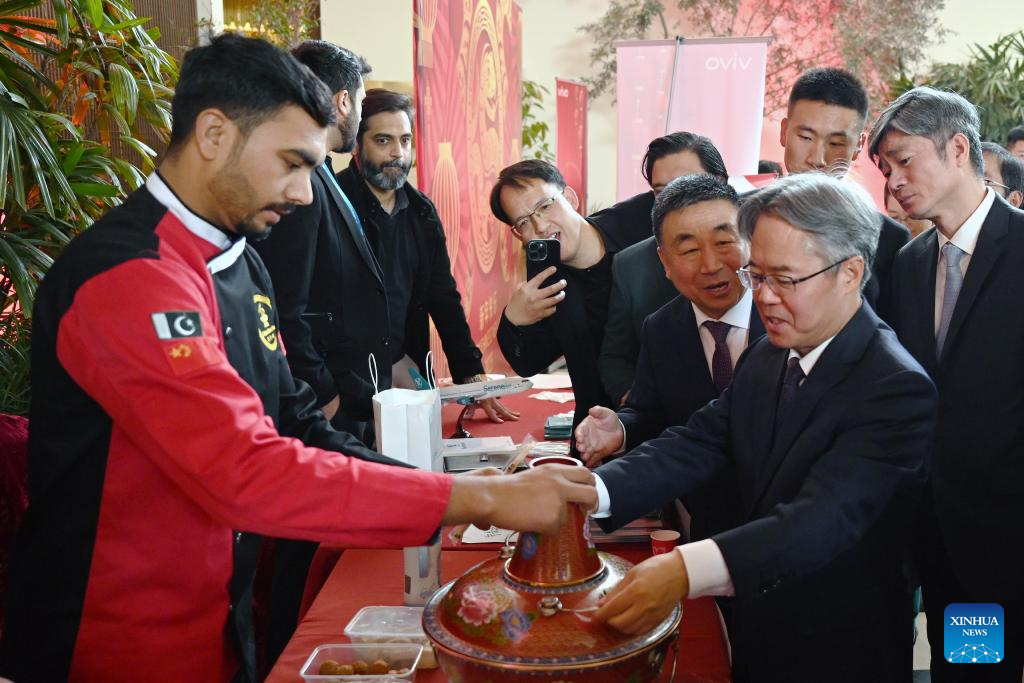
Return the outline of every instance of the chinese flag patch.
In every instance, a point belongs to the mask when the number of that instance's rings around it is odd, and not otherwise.
[[[183,375],[219,362],[220,359],[212,340],[202,337],[187,339],[177,339],[164,343],[163,348],[165,357],[175,375]]]

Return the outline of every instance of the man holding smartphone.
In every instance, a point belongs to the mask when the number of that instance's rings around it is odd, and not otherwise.
[[[574,428],[594,405],[613,406],[600,384],[597,361],[607,317],[612,255],[626,245],[613,234],[605,232],[578,213],[578,198],[555,166],[545,161],[531,159],[519,162],[502,170],[491,192],[490,203],[493,215],[511,228],[513,235],[525,245],[532,240],[558,240],[561,265],[548,267],[517,286],[504,311],[497,333],[500,348],[514,370],[524,377],[541,372],[564,354],[576,400]],[[544,284],[554,276],[554,284]]]

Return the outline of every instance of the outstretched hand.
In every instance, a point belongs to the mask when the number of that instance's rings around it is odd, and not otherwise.
[[[560,528],[565,518],[568,503],[578,503],[585,509],[591,509],[598,505],[593,473],[585,468],[555,465],[546,465],[512,475],[494,476],[459,476],[454,478],[451,498],[442,523],[448,525],[471,523],[482,529],[491,526],[514,530],[553,533]]]
[[[669,616],[674,607],[689,594],[689,578],[681,552],[674,551],[652,557],[633,567],[626,575],[599,604],[599,608],[594,614],[594,620],[607,623],[618,630],[628,634],[639,634],[651,630]]]
[[[487,398],[474,402],[465,416],[469,419],[475,419],[477,409],[482,409],[490,421],[497,423],[502,423],[507,420],[512,421],[517,421],[521,414],[512,410],[504,405],[496,398]]]
[[[588,415],[577,427],[575,432],[576,440],[576,447],[580,454],[582,460],[590,467],[595,467],[605,458],[619,451],[623,447],[625,437],[622,426],[615,412],[603,406],[595,406],[589,409]]]

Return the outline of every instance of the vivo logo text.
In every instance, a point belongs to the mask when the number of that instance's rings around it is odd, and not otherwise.
[[[721,70],[725,71],[730,70],[746,70],[752,62],[753,57],[741,58],[735,53],[730,57],[719,57],[715,56],[709,57],[705,60],[705,68],[710,71],[714,71]]]

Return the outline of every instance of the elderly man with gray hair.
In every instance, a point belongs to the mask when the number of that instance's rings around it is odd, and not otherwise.
[[[785,177],[750,198],[739,211],[739,229],[750,242],[750,262],[738,271],[742,283],[751,290],[768,335],[750,344],[722,396],[694,414],[685,426],[677,426],[596,470],[599,501],[594,518],[606,529],[619,527],[646,511],[687,493],[720,470],[732,471],[739,493],[740,525],[637,565],[603,601],[594,617],[628,633],[640,633],[663,620],[682,597],[733,596],[731,631],[734,680],[834,680],[841,668],[842,680],[873,681],[906,680],[912,668],[912,642],[905,620],[911,602],[902,573],[903,544],[925,474],[924,463],[934,423],[936,393],[932,381],[861,297],[881,228],[878,214],[858,189],[819,173]]]
[[[870,152],[885,176],[892,194],[912,218],[929,218],[935,225],[900,251],[894,264],[892,324],[905,348],[926,368],[940,391],[930,479],[915,538],[927,617],[933,681],[1021,681],[1024,664],[1024,561],[1020,545],[1024,536],[1024,316],[1020,315],[1024,276],[1024,215],[985,184],[977,108],[958,94],[920,87],[903,94],[882,113],[870,136]],[[996,603],[1000,627],[1005,629],[1002,648],[975,634],[958,633],[956,641],[946,639],[947,606],[954,603]],[[987,667],[956,667],[954,662],[991,661]]]

